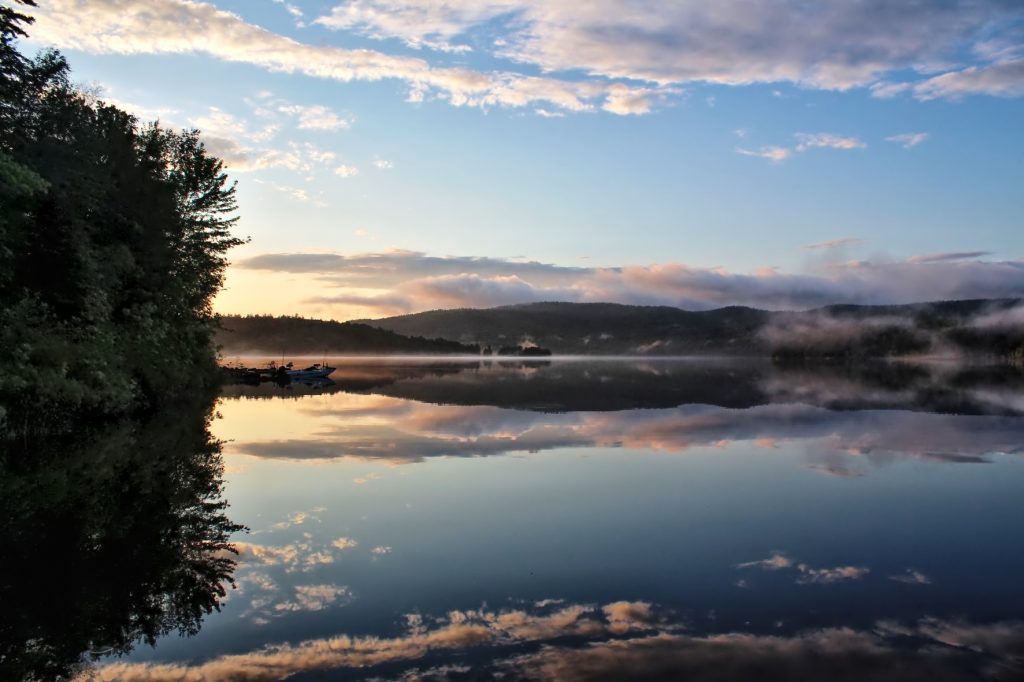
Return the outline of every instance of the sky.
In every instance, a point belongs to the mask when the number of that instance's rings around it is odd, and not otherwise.
[[[209,150],[224,159],[239,188],[239,234],[252,240],[234,251],[226,283],[214,306],[222,313],[298,314],[343,320],[453,307],[480,307],[546,300],[607,301],[703,309],[736,304],[775,309],[807,308],[832,303],[894,303],[936,299],[1024,296],[1024,4],[1018,0],[817,0],[592,0],[585,3],[548,0],[40,0],[25,51],[55,46],[68,56],[76,82],[146,121],[201,130]]]

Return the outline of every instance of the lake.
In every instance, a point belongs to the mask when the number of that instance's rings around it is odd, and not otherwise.
[[[225,386],[209,428],[223,443],[224,496],[230,521],[247,526],[230,536],[240,553],[223,609],[204,617],[196,635],[161,634],[122,657],[99,656],[94,674],[103,679],[663,679],[1014,679],[1024,671],[1024,380],[1016,368],[876,364],[858,368],[696,360],[604,361],[341,360],[330,384]]]

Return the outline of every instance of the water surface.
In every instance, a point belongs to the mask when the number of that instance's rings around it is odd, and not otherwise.
[[[1010,679],[1024,671],[1024,547],[1024,395],[1019,371],[1007,368],[878,366],[838,369],[692,361],[459,362],[362,360],[342,363],[331,384],[225,388],[212,429],[225,442],[225,491],[231,519],[251,529],[236,534],[240,563],[224,610],[207,617],[197,637],[167,636],[120,659],[103,659],[100,674],[116,679],[192,675],[310,679],[543,677],[564,679],[641,677],[748,678]]]

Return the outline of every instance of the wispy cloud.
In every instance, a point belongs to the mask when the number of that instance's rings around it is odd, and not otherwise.
[[[490,258],[436,257],[417,252],[395,251],[349,255],[326,253],[266,254],[239,261],[234,268],[310,274],[323,286],[315,303],[370,307],[379,306],[381,310],[407,312],[442,307],[479,307],[550,300],[660,305],[699,309],[730,305],[744,305],[774,309],[808,308],[836,303],[906,303],[927,300],[974,298],[1008,298],[1024,296],[1024,262],[984,260],[985,251],[922,255],[902,260],[872,260],[831,263],[810,274],[784,273],[770,268],[749,274],[670,263],[599,268],[573,267]],[[845,245],[841,240],[831,246]]]
[[[578,682],[594,679],[629,679],[641,672],[650,677],[678,676],[696,682],[721,679],[723,669],[741,679],[840,679],[932,679],[938,669],[964,671],[963,679],[981,678],[983,670],[1018,671],[1018,652],[1024,639],[1024,624],[1013,620],[981,624],[928,617],[912,623],[881,621],[864,631],[848,627],[819,628],[788,634],[766,635],[735,631],[693,635],[656,605],[645,602],[616,602],[597,607],[556,601],[557,608],[456,610],[440,618],[408,613],[404,631],[389,637],[360,637],[347,634],[225,655],[197,663],[113,662],[90,671],[90,678],[125,682],[194,679],[234,679],[269,680],[348,669],[354,671],[387,664],[394,670],[419,664],[429,654],[491,650],[472,671],[486,676]],[[294,603],[316,609],[338,587],[313,584],[297,594]],[[453,672],[468,672],[464,667],[443,665],[427,669],[411,668],[398,679],[441,679]],[[569,637],[588,643],[584,646],[564,643]]]
[[[405,82],[414,101],[433,95],[456,106],[501,107],[549,106],[570,111],[591,111],[599,109],[621,114],[645,113],[665,94],[659,86],[642,87],[604,80],[570,80],[505,72],[484,72],[461,67],[436,67],[421,58],[392,55],[368,49],[351,49],[303,43],[247,22],[235,13],[223,11],[210,4],[183,0],[99,0],[85,4],[72,0],[51,0],[34,12],[38,20],[33,29],[34,40],[100,54],[203,54],[230,62],[250,64],[278,72],[297,73],[338,82],[392,80]]]
[[[828,584],[861,579],[871,571],[867,567],[847,566],[841,566],[821,568],[813,567],[803,562],[797,563],[783,553],[779,552],[774,552],[766,559],[741,563],[735,566],[740,569],[755,568],[770,571],[795,570],[797,575],[794,581],[798,584]]]
[[[868,146],[857,137],[837,135],[830,133],[794,133],[797,143],[794,147],[774,146],[763,146],[755,150],[738,147],[734,150],[740,154],[768,159],[774,163],[778,163],[790,158],[796,153],[802,153],[814,148],[824,148],[846,150],[861,149]]]
[[[424,3],[411,0],[361,0],[338,6],[317,21],[326,27],[357,32],[374,39],[397,38],[413,47],[446,50],[469,50],[471,31],[486,24],[502,26],[494,54],[540,67],[545,72],[579,71],[590,74],[666,84],[700,82],[736,85],[788,82],[807,87],[841,90],[876,82],[889,73],[919,68],[923,64],[949,63],[965,42],[976,42],[979,61],[1007,59],[1005,52],[979,49],[1010,32],[1023,12],[1011,4],[986,1],[914,4],[851,3],[840,0],[822,0],[811,10],[798,0],[723,0],[712,4],[696,2],[662,3],[601,0],[571,5],[534,0],[458,0],[442,3]],[[999,63],[978,68],[1011,70]],[[986,80],[997,81],[1012,75],[989,75]],[[984,80],[971,71],[961,79]]]
[[[754,150],[738,147],[735,148],[736,153],[747,156],[757,157],[767,159],[775,163],[779,163],[791,157],[793,153],[792,149],[776,146],[765,146]]]
[[[928,585],[932,584],[931,578],[918,570],[912,569],[907,569],[904,573],[890,576],[889,579],[900,583],[916,585]]]
[[[773,552],[770,557],[766,559],[758,560],[737,564],[737,568],[759,568],[767,570],[778,570],[791,567],[793,564],[792,560],[787,557],[783,554],[779,552]]]
[[[969,260],[975,260],[990,255],[989,251],[963,251],[959,252],[949,252],[928,254],[911,257],[909,261],[913,263],[934,263],[958,261]]]
[[[339,82],[395,80],[405,84],[410,102],[438,98],[456,106],[528,107],[540,113],[604,111],[620,115],[642,115],[680,95],[689,83],[732,85],[787,82],[803,87],[840,90],[870,85],[879,97],[910,91],[919,99],[958,98],[973,94],[1016,96],[1024,95],[1024,61],[1016,48],[1000,48],[1024,14],[1019,4],[987,0],[936,3],[851,3],[840,0],[823,0],[811,10],[799,0],[724,0],[714,3],[684,2],[667,5],[650,1],[598,0],[580,5],[531,0],[458,0],[438,4],[407,0],[363,0],[342,4],[312,21],[324,28],[360,33],[373,39],[398,38],[410,47],[462,54],[483,48],[512,65],[529,65],[522,70],[488,71],[432,63],[431,52],[415,56],[300,42],[256,25],[207,3],[184,0],[50,0],[35,11],[34,39],[47,44],[105,54],[204,54],[218,59]],[[919,71],[927,64],[956,65],[921,80],[895,83],[885,80],[893,74]],[[470,38],[482,25],[499,34],[497,39],[484,44]],[[303,27],[307,20],[297,3],[277,0]],[[963,63],[963,45],[973,46],[969,63]]]
[[[844,237],[805,245],[801,247],[805,250],[824,250],[835,249],[840,247],[858,245],[864,242],[862,239],[853,237]]]
[[[829,133],[796,133],[795,136],[798,141],[795,151],[802,152],[814,148],[826,148],[848,150],[865,148],[867,145],[857,137],[845,136]]]
[[[916,132],[912,133],[904,133],[890,136],[885,138],[885,140],[891,142],[899,144],[904,148],[909,148],[914,147],[924,142],[929,138],[929,134],[925,132]]]

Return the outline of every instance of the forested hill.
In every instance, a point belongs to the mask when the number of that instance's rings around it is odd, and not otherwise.
[[[283,353],[289,355],[349,354],[358,355],[383,354],[479,354],[481,349],[475,345],[466,345],[450,340],[403,335],[368,325],[348,322],[344,323],[296,317],[252,316],[223,316],[216,340],[223,355],[275,355]]]
[[[464,342],[496,347],[528,340],[560,354],[747,354],[762,349],[757,335],[771,317],[770,313],[752,308],[732,307],[703,312],[694,312],[666,306],[636,306],[605,303],[562,303],[550,302],[481,309],[439,310],[361,322],[399,333],[441,336]]]
[[[465,343],[496,346],[530,341],[560,354],[719,355],[772,355],[781,357],[868,356],[905,355],[919,353],[968,353],[1019,359],[1024,353],[1024,303],[1018,299],[937,302],[887,306],[839,305],[801,312],[773,312],[744,307],[729,307],[705,311],[689,311],[663,306],[635,306],[604,303],[539,303],[483,309],[440,310],[360,322],[403,334],[439,336]]]

